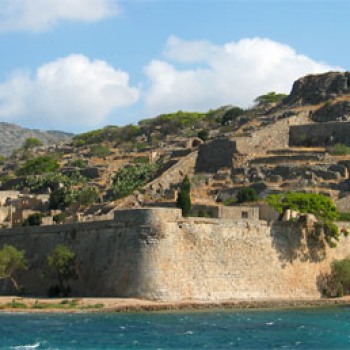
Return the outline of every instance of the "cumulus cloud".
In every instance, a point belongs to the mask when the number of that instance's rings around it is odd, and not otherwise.
[[[109,16],[117,14],[120,10],[115,0],[0,0],[0,31],[19,31],[23,30],[38,31],[42,31],[48,29],[61,20],[69,20],[91,22],[100,20]]]
[[[136,102],[139,97],[138,89],[130,86],[128,74],[109,65],[104,61],[98,60],[92,61],[82,55],[71,55],[40,66],[33,76],[27,72],[17,72],[7,81],[0,85],[0,118],[7,121],[29,124],[49,128],[68,130],[80,130],[95,126],[105,121],[111,113],[118,108],[128,106]]]
[[[150,86],[146,94],[146,103],[149,113],[162,113],[182,109],[204,111],[214,107],[231,104],[245,107],[250,106],[255,97],[270,91],[289,93],[293,82],[300,77],[307,74],[320,73],[332,70],[342,70],[342,68],[329,65],[325,63],[316,61],[304,55],[299,54],[291,47],[268,39],[256,38],[243,39],[236,42],[230,42],[223,45],[216,45],[207,41],[185,41],[173,36],[168,41],[164,53],[165,59],[151,61],[145,68],[145,72],[150,81]]]

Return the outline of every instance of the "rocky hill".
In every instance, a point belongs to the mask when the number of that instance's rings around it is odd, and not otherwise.
[[[24,128],[17,125],[3,122],[0,122],[0,154],[6,156],[10,155],[14,149],[21,147],[25,140],[30,137],[34,137],[42,141],[45,145],[49,145],[54,144],[61,141],[68,141],[72,139],[73,134],[63,132],[59,131],[47,131],[31,129]]]
[[[74,136],[70,142],[52,147],[40,147],[6,160],[0,169],[1,191],[17,190],[39,196],[46,192],[49,204],[45,206],[45,215],[53,215],[48,208],[64,212],[68,220],[75,221],[103,220],[111,216],[116,208],[146,206],[175,206],[176,194],[182,180],[187,175],[192,182],[191,196],[195,211],[210,215],[211,207],[230,205],[237,202],[238,193],[247,187],[253,189],[261,202],[271,194],[289,192],[320,193],[331,197],[343,212],[350,212],[350,129],[349,116],[350,94],[349,73],[332,72],[304,77],[295,82],[289,96],[270,93],[252,108],[245,110],[238,107],[228,106],[202,113],[180,111],[141,121],[136,125],[121,127],[111,126]],[[50,155],[50,160],[41,158],[40,163],[35,164],[30,160]],[[42,170],[44,165],[51,168],[49,175]],[[41,176],[27,177],[34,174]]]

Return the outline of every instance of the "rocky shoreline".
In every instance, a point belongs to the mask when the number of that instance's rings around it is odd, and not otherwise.
[[[177,302],[171,302],[153,301],[137,299],[105,298],[51,299],[7,297],[0,297],[0,312],[51,313],[75,313],[98,312],[139,312],[184,311],[222,309],[234,309],[238,310],[251,309],[283,309],[306,308],[341,306],[350,305],[350,298],[348,297],[327,299],[281,299],[259,300],[232,300],[211,302],[205,301],[194,301],[190,300]]]

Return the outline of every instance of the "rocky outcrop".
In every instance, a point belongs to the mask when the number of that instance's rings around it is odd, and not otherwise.
[[[342,121],[350,121],[350,102],[348,101],[342,101],[332,104],[326,104],[322,107],[314,112],[311,117],[312,120],[316,122]]]
[[[328,72],[328,73],[316,75],[309,75],[301,78],[294,82],[292,90],[289,96],[286,98],[285,103],[294,105],[313,104],[317,104],[334,98],[338,96],[350,93],[350,72]]]

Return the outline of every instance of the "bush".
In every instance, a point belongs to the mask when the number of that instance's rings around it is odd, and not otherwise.
[[[53,220],[56,224],[60,224],[64,223],[64,222],[66,218],[66,214],[63,212],[60,213],[55,215],[54,214]]]
[[[59,167],[59,165],[57,161],[54,157],[50,156],[46,155],[48,156],[40,156],[36,158],[28,160],[16,171],[16,175],[20,176],[23,175],[37,175],[55,172]]]
[[[24,220],[23,225],[24,226],[40,226],[42,223],[42,216],[44,216],[40,213],[35,213],[30,215]]]
[[[113,199],[117,199],[125,197],[129,195],[134,191],[140,188],[150,181],[155,174],[158,169],[159,165],[157,164],[144,164],[140,163],[125,167],[120,169],[116,174],[113,179]]]
[[[228,125],[240,116],[244,114],[245,111],[242,109],[238,107],[234,107],[230,109],[223,115],[221,122],[221,125]]]
[[[77,195],[76,202],[77,203],[80,205],[85,206],[93,204],[99,201],[99,194],[95,187],[86,187],[79,191]]]
[[[69,161],[69,166],[74,167],[82,168],[86,168],[87,164],[87,161],[83,159],[79,158],[81,159],[76,159],[71,161],[70,163]]]
[[[251,202],[259,200],[258,199],[258,195],[254,189],[252,188],[247,187],[240,190],[237,195],[237,203]]]
[[[23,145],[23,149],[28,150],[32,149],[36,147],[42,146],[43,144],[40,140],[34,137],[29,137],[31,138],[27,138]]]
[[[342,293],[345,294],[349,294],[350,292],[350,259],[344,259],[342,260],[337,260],[332,263],[331,269],[331,273],[332,279],[334,284],[338,287],[337,294],[343,294],[339,292],[340,288]]]
[[[198,137],[199,138],[204,141],[207,141],[209,138],[209,131],[205,129],[204,129],[200,131],[199,131],[197,135]]]
[[[335,247],[336,245],[335,241],[339,241],[339,229],[333,221],[339,219],[339,213],[336,207],[330,198],[320,194],[311,194],[299,193],[289,193],[282,195],[271,195],[267,198],[267,202],[278,212],[281,214],[285,212],[285,210],[290,209],[303,213],[307,213],[314,214],[319,221],[315,227],[316,233],[320,234],[323,229],[323,231],[325,240],[330,247]]]
[[[350,147],[347,146],[343,144],[337,143],[339,144],[335,144],[335,145],[328,148],[327,149],[328,152],[333,155],[349,155],[350,153]]]
[[[110,149],[106,146],[100,145],[93,145],[92,147],[91,145],[90,152],[92,156],[100,157],[104,157],[107,156],[111,153]]]
[[[343,212],[339,213],[339,217],[338,220],[341,221],[350,221],[350,213],[346,213]]]
[[[336,207],[330,198],[320,194],[306,193],[302,193],[296,192],[294,193],[290,193],[275,195],[271,195],[267,198],[267,202],[278,212],[282,214],[288,209],[299,211],[301,213],[310,213],[315,215],[317,219],[328,221],[333,221],[339,218],[339,213]]]

